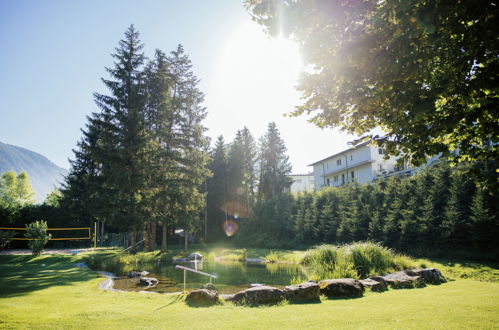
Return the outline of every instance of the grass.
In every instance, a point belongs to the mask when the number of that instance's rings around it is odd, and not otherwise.
[[[242,329],[267,328],[300,328],[389,329],[394,328],[425,329],[436,328],[441,329],[496,328],[499,314],[499,283],[478,281],[459,278],[455,281],[436,286],[428,286],[424,289],[392,290],[382,293],[367,293],[362,299],[323,300],[318,304],[284,304],[272,307],[239,307],[228,304],[207,308],[191,308],[183,303],[182,296],[170,295],[108,292],[99,290],[98,285],[103,279],[91,271],[72,267],[74,263],[81,261],[89,256],[45,255],[39,257],[23,256],[0,256],[0,272],[3,278],[0,282],[0,328],[35,328],[46,329],[69,328],[192,328]],[[481,270],[482,276],[490,273],[490,268],[458,264],[446,264],[458,274]],[[111,251],[101,251],[96,254],[114,253]],[[491,268],[493,273],[498,270]]]

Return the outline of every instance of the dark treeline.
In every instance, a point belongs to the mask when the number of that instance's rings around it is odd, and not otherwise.
[[[411,177],[400,178],[396,177],[378,181],[372,184],[360,185],[353,184],[337,188],[328,188],[319,192],[301,193],[295,196],[281,195],[256,204],[251,217],[242,226],[235,239],[240,245],[277,248],[315,245],[321,243],[341,244],[355,241],[372,240],[402,251],[419,255],[458,255],[466,257],[493,258],[499,255],[499,245],[496,239],[499,234],[497,218],[499,202],[496,194],[491,193],[479,182],[469,176],[470,166],[451,168],[444,161]],[[489,168],[482,166],[482,170],[495,170],[494,165]]]
[[[207,227],[206,240],[212,242],[217,242],[230,240],[233,233],[228,231],[224,227],[228,221],[234,221],[236,225],[250,216],[256,202],[275,197],[288,192],[291,182],[288,176],[291,172],[291,167],[284,142],[281,138],[275,123],[269,123],[266,131],[257,144],[249,130],[245,127],[237,132],[234,141],[226,144],[222,136],[218,138],[211,152],[211,161],[208,166],[213,175],[206,182],[207,198],[206,229]]]

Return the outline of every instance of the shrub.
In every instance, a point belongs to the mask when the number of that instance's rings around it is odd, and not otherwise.
[[[6,247],[11,243],[11,239],[10,239],[14,234],[14,232],[10,231],[4,231],[0,230],[0,251]]]
[[[51,235],[47,233],[47,225],[45,221],[41,220],[40,221],[36,221],[26,226],[26,232],[25,237],[34,239],[29,241],[28,245],[31,250],[33,255],[37,256],[41,254],[45,245],[51,237]]]

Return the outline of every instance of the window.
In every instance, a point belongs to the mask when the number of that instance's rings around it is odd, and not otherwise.
[[[346,175],[342,174],[342,184],[345,184],[345,176]]]
[[[353,160],[353,155],[350,155],[350,158],[352,162]]]
[[[382,155],[386,153],[385,152],[384,149],[380,148],[379,147],[378,152],[381,156]]]
[[[338,175],[337,175],[335,176],[334,177],[334,182],[338,182]]]
[[[341,166],[341,159],[338,159],[337,162],[337,166]]]
[[[354,171],[351,171],[351,178],[354,179]]]
[[[327,186],[330,186],[330,180],[328,177],[326,180]]]
[[[383,167],[382,164],[377,165],[379,166],[379,171],[382,172],[383,171]]]

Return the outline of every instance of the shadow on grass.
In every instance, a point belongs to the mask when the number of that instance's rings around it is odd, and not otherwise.
[[[309,300],[305,300],[301,301],[302,300],[290,300],[287,302],[291,305],[305,305],[316,304],[320,304],[322,303],[320,298],[316,298],[318,299]]]
[[[330,297],[326,297],[326,300],[354,300],[359,299],[364,297],[364,295],[359,295],[357,296],[348,296]]]
[[[0,281],[0,297],[10,297],[26,295],[32,292],[45,289],[54,286],[68,286],[73,285],[77,282],[87,281],[96,278],[96,274],[84,270],[73,266],[77,262],[81,260],[77,257],[62,255],[44,255],[36,257],[29,255],[2,255],[0,258],[0,272],[2,275],[2,281]]]

